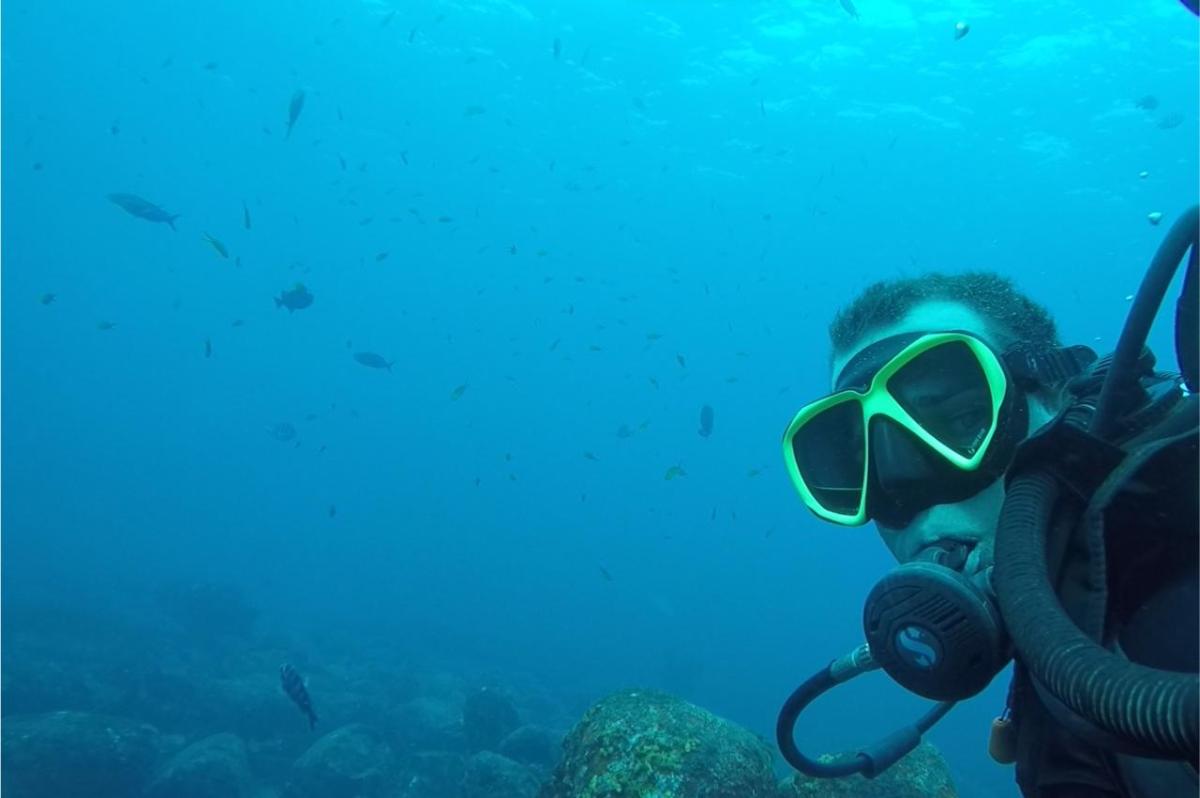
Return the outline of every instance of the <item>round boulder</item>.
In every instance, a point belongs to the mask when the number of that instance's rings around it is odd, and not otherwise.
[[[762,741],[749,732],[681,699],[653,691],[629,690],[610,696],[589,709],[563,742],[563,757],[541,798],[612,798],[641,795],[662,798],[774,798],[776,787],[771,765],[771,752]]]
[[[563,735],[535,725],[526,725],[513,730],[499,744],[497,752],[517,762],[538,768],[545,772],[550,772],[557,765],[562,753],[562,739]]]
[[[8,717],[4,719],[0,757],[4,766],[0,770],[3,794],[26,798],[60,798],[71,795],[85,795],[89,798],[125,798],[142,793],[164,745],[156,728],[130,719],[86,713],[61,711],[38,715]]]
[[[352,724],[338,729],[324,736],[311,746],[293,765],[291,776],[283,792],[284,798],[374,798],[385,794],[395,773],[394,760],[391,750],[374,731],[360,724]]]
[[[466,748],[463,731],[463,714],[452,702],[437,697],[423,696],[398,706],[389,719],[388,727],[393,731],[395,744],[403,751],[445,751],[464,752]]]
[[[539,779],[529,768],[501,755],[486,751],[481,751],[468,759],[461,791],[462,798],[535,798],[538,794],[540,786]]]
[[[872,779],[859,775],[833,779],[818,779],[796,773],[784,780],[779,786],[779,798],[956,798],[957,794],[950,776],[948,765],[937,750],[928,743],[923,743],[881,774]],[[832,756],[819,757],[818,761],[831,761]]]
[[[234,734],[222,733],[205,738],[187,747],[171,758],[154,779],[147,791],[147,798],[249,798],[255,794],[245,743]]]
[[[473,751],[488,750],[495,751],[501,740],[519,726],[518,713],[509,698],[495,689],[484,687],[469,694],[464,702],[462,716],[463,729],[469,749]]]

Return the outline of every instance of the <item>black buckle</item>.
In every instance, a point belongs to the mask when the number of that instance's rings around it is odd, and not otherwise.
[[[1006,485],[1014,478],[1035,469],[1047,471],[1062,485],[1081,501],[1087,503],[1112,472],[1125,459],[1126,451],[1105,440],[1091,435],[1086,429],[1095,409],[1094,403],[1083,399],[1072,403],[1044,428],[1018,445],[1012,464],[1006,473]]]

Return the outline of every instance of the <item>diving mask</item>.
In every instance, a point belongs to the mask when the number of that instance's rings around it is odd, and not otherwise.
[[[890,528],[904,528],[925,508],[958,502],[973,496],[1002,475],[1028,431],[1027,390],[1052,384],[1076,373],[1095,356],[1087,347],[1035,348],[1017,346],[1000,355],[978,336],[962,331],[904,333],[874,342],[849,361],[838,376],[835,392],[800,409],[783,437],[783,453],[790,477],[808,508],[821,519],[852,527],[874,520]]]

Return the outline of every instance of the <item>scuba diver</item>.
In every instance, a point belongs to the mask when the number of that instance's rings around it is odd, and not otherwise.
[[[957,702],[980,693],[1008,663],[1014,664],[1005,710],[993,722],[988,748],[993,760],[1015,766],[1017,784],[1025,798],[1165,798],[1197,795],[1200,746],[1200,289],[1197,261],[1200,208],[1192,206],[1172,225],[1146,271],[1113,353],[1102,358],[1085,346],[1061,346],[1050,315],[1001,276],[985,273],[926,276],[876,283],[838,314],[832,324],[832,393],[799,409],[783,436],[782,449],[789,476],[808,509],[825,521],[849,527],[872,522],[900,564],[869,592],[862,615],[866,642],[815,673],[787,698],[777,720],[776,737],[785,760],[808,776],[831,778],[858,773],[872,779],[910,751]],[[820,695],[862,674],[880,668],[907,690],[938,702],[925,715],[874,743],[830,757],[810,758],[796,748],[794,730],[804,709]],[[1181,263],[1185,271],[1175,309],[1175,372],[1161,370],[1145,341]],[[1181,0],[1195,14],[1198,0]]]
[[[777,725],[778,744],[787,762],[810,776],[877,775],[918,744],[922,735],[960,700],[979,693],[1010,660],[1016,659],[1006,710],[994,724],[988,749],[996,761],[1016,764],[1017,783],[1028,798],[1196,795],[1197,739],[1198,510],[1197,289],[1197,208],[1191,208],[1173,227],[1148,272],[1114,355],[1101,359],[1085,346],[1061,346],[1051,316],[1002,277],[991,273],[935,274],[876,283],[837,315],[831,326],[833,393],[801,408],[784,433],[783,452],[789,474],[806,507],[823,520],[851,527],[871,522],[901,565],[874,587],[863,610],[866,643],[809,678],[786,702]],[[818,762],[795,747],[793,732],[800,712],[821,693],[875,668],[882,668],[906,689],[941,702],[922,719],[872,746]],[[1190,251],[1182,295],[1177,305],[1176,336],[1181,374],[1160,372],[1143,342],[1180,260]]]

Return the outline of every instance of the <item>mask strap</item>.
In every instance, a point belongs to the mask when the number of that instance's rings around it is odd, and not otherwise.
[[[1005,351],[1002,358],[1013,380],[1024,389],[1032,391],[1051,388],[1062,384],[1083,372],[1098,357],[1090,347],[1082,345],[1063,347],[1047,347],[1019,342]]]

